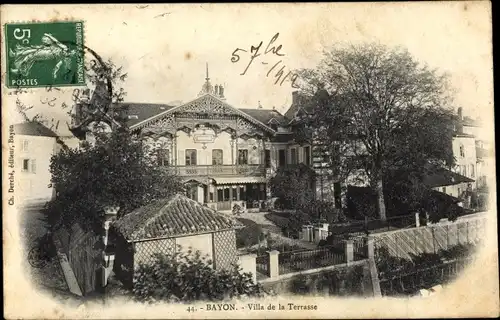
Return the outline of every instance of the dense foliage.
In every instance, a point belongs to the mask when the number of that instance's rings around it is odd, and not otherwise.
[[[261,286],[253,283],[251,275],[243,272],[235,265],[231,270],[215,270],[211,265],[211,261],[202,256],[198,250],[195,254],[191,251],[183,252],[179,251],[175,254],[171,255],[156,254],[154,263],[148,264],[141,264],[134,275],[135,281],[133,292],[136,299],[140,301],[153,302],[165,301],[174,302],[188,302],[200,300],[213,301],[237,298],[244,296],[258,296],[263,294]]]
[[[381,45],[367,44],[333,49],[325,53],[325,58],[316,69],[302,70],[303,91],[311,96],[310,127],[315,128],[313,135],[316,144],[321,145],[331,157],[325,158],[331,170],[332,179],[360,179],[368,182],[376,197],[377,212],[381,220],[386,220],[385,196],[392,190],[385,190],[385,181],[396,179],[410,185],[421,182],[427,171],[444,165],[451,166],[454,160],[451,145],[453,130],[453,113],[448,107],[451,101],[446,77],[418,62],[406,51],[398,48],[392,49]]]
[[[240,218],[236,219],[246,226],[243,228],[236,230],[236,244],[238,248],[245,247],[250,247],[254,245],[258,244],[266,238],[264,234],[261,226],[253,221],[248,219]]]
[[[294,238],[298,238],[298,232],[302,230],[302,226],[305,224],[310,224],[314,217],[310,217],[307,213],[299,210],[298,211],[288,212],[282,212],[276,211],[266,214],[265,218],[274,223],[281,231],[285,236]]]
[[[387,213],[387,217],[394,217],[412,215],[416,212],[420,212],[423,218],[428,214],[430,222],[437,222],[444,218],[453,221],[459,216],[467,213],[463,208],[459,206],[456,199],[448,195],[430,189],[423,186],[416,181],[412,186],[399,181],[395,184],[387,182],[385,190],[390,191],[385,198]],[[347,214],[354,219],[363,220],[365,216],[373,219],[377,217],[376,206],[376,195],[370,188],[364,187],[354,187],[350,186],[348,189],[347,200]],[[418,186],[421,189],[417,190]]]
[[[83,148],[77,149],[66,148],[51,158],[50,170],[52,177],[52,183],[55,187],[57,192],[56,199],[48,203],[48,216],[50,225],[56,228],[62,225],[68,227],[78,222],[84,228],[98,227],[103,214],[103,208],[107,206],[120,206],[119,216],[127,213],[154,200],[165,197],[182,190],[182,185],[179,179],[169,171],[167,167],[161,167],[156,164],[153,151],[135,139],[124,129],[117,129],[111,133],[98,135],[94,145],[86,144]]]
[[[279,204],[286,209],[295,209],[307,206],[314,198],[315,191],[312,187],[315,178],[315,174],[313,170],[304,164],[285,166],[278,168],[276,175],[270,179],[269,184],[273,197],[279,197]]]
[[[364,294],[363,283],[363,266],[355,266],[355,267],[336,269],[322,272],[317,274],[309,275],[303,275],[295,276],[290,283],[289,288],[291,293],[302,295],[318,292],[328,295],[337,296],[349,296],[358,295],[360,296]]]
[[[457,276],[459,272],[469,264],[477,245],[469,244],[458,244],[446,250],[440,250],[436,253],[424,253],[417,256],[413,255],[411,260],[391,256],[385,248],[378,249],[375,255],[377,267],[379,274],[381,288],[384,295],[404,295],[413,294],[422,289],[432,288],[432,286],[445,284],[451,281]]]

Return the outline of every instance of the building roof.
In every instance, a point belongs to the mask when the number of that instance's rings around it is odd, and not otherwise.
[[[301,108],[302,108],[307,111],[308,110],[312,107],[310,102],[311,98],[311,97],[305,95],[299,92],[300,91],[296,91],[292,93],[293,97],[291,106],[290,107],[286,112],[284,116],[288,119],[292,120],[294,119],[296,114],[299,110]]]
[[[176,106],[164,104],[138,103],[118,103],[113,106],[114,112],[125,111],[125,114],[129,116],[127,123],[128,126],[131,126],[141,122],[161,113],[166,111]]]
[[[478,147],[476,147],[476,157],[479,158],[485,158],[492,157],[492,152],[486,149]]]
[[[58,135],[50,129],[40,123],[35,121],[36,122],[28,122],[16,124],[14,126],[14,131],[15,133],[20,135],[37,136],[54,137],[58,137]]]
[[[464,116],[462,120],[462,125],[465,126],[480,127],[481,125],[480,121],[475,119],[473,119],[467,116]]]
[[[475,136],[471,134],[455,132],[453,135],[453,137],[460,138],[475,138]]]
[[[181,236],[233,229],[238,226],[236,222],[228,216],[203,205],[182,195],[178,194],[169,198],[157,201],[143,207],[137,209],[115,222],[114,226],[128,241],[135,241],[159,238],[164,238]]]
[[[474,182],[474,180],[454,172],[444,169],[429,174],[424,177],[424,184],[431,188],[438,187],[453,185],[461,183],[465,183]]]
[[[278,133],[273,137],[271,139],[272,142],[282,143],[286,143],[291,141],[294,137],[294,133],[290,132],[283,133],[281,132],[279,133]]]
[[[246,109],[239,109],[247,114],[265,124],[267,124],[273,119],[275,119],[280,125],[284,125],[288,122],[284,115],[283,115],[279,112],[277,110],[271,109],[250,109],[244,108]]]

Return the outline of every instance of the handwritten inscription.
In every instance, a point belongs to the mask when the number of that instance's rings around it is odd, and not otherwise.
[[[245,75],[256,58],[271,57],[282,57],[286,55],[280,51],[282,50],[282,44],[276,45],[280,33],[276,33],[266,45],[265,49],[262,48],[264,43],[262,40],[257,46],[251,45],[249,49],[236,48],[233,52],[231,58],[231,63],[238,63],[242,59],[243,53],[249,54],[250,58],[243,71],[240,75]],[[274,83],[276,86],[279,82],[280,87],[287,79],[291,82],[293,88],[298,88],[296,82],[299,75],[293,72],[284,65],[283,60],[280,60],[275,63],[271,64],[266,61],[260,61],[264,65],[272,65],[266,74],[266,78],[273,74],[276,79]]]

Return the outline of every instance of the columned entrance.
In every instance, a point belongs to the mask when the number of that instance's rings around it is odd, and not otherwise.
[[[217,210],[232,210],[235,204],[245,208],[261,208],[261,203],[267,199],[266,194],[266,183],[247,183],[245,184],[233,184],[215,185],[213,186],[216,191],[213,195],[213,200],[209,199],[209,202],[215,202],[216,204]]]

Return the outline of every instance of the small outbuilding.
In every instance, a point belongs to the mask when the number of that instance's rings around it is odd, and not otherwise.
[[[168,254],[174,254],[177,250],[188,251],[186,250],[200,251],[201,255],[212,261],[212,265],[216,269],[230,268],[232,264],[238,261],[236,244],[235,229],[241,227],[239,223],[228,215],[221,213],[190,199],[183,195],[178,194],[166,199],[160,200],[135,210],[113,223],[112,241],[115,248],[115,259],[113,271],[124,283],[132,284],[133,271],[142,263],[152,262],[155,254],[159,253]]]

